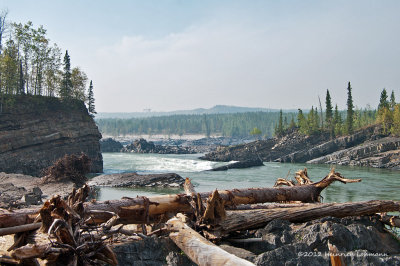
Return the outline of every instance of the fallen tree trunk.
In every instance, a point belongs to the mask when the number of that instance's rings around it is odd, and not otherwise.
[[[307,206],[296,207],[295,203],[292,208],[283,208],[254,210],[232,211],[227,211],[227,217],[214,231],[219,232],[223,235],[233,231],[245,230],[264,226],[269,222],[275,219],[281,219],[293,222],[304,222],[328,216],[331,216],[340,218],[350,216],[371,215],[377,213],[383,212],[400,211],[400,202],[396,201],[380,200],[349,203],[324,203],[311,204]]]
[[[134,223],[138,224],[145,223],[164,221],[180,212],[192,213],[193,209],[190,204],[191,196],[183,194],[178,194],[174,195],[166,195],[151,197],[123,198],[120,200],[112,200],[100,202],[87,202],[83,204],[86,211],[92,218],[92,223],[101,223],[110,219],[115,214],[119,216],[119,222],[125,224]],[[224,206],[235,206],[241,204],[252,204],[270,202],[278,202],[299,201],[308,203],[311,202],[318,202],[321,191],[330,185],[333,181],[339,181],[343,183],[349,183],[360,182],[360,179],[354,180],[344,178],[338,173],[332,171],[325,178],[318,182],[309,184],[286,187],[264,188],[255,188],[224,190],[218,192]],[[26,213],[23,209],[16,214],[5,211],[0,213],[0,228],[24,224],[33,222],[32,216],[36,215],[38,211],[30,210]],[[213,192],[204,192],[196,194],[199,199],[207,199]]]
[[[105,212],[93,214],[93,222],[100,223],[105,221],[112,217],[106,212],[115,212],[120,218],[120,223],[148,223],[151,221],[160,221],[160,219],[170,218],[178,212],[185,212],[190,213],[193,209],[190,204],[191,196],[183,194],[178,194],[174,195],[168,195],[152,197],[148,198],[144,197],[130,198],[124,198],[120,200],[113,200],[101,202],[85,203],[85,209],[89,211],[92,210],[100,210]],[[218,191],[220,197],[224,206],[235,206],[241,204],[250,204],[270,202],[300,201],[303,202],[318,202],[321,191],[330,185],[333,181],[339,181],[343,183],[349,183],[360,182],[361,179],[352,180],[344,178],[338,173],[332,170],[328,175],[319,182],[298,186],[267,188],[253,188],[226,190]],[[196,195],[202,199],[208,198],[213,192],[203,192]],[[170,217],[162,217],[162,215],[169,215]]]
[[[178,218],[174,217],[167,222],[167,226],[171,232],[169,236],[178,247],[195,263],[201,266],[204,265],[254,265],[254,264],[246,260],[239,258],[234,255],[229,253],[210,242],[203,237],[198,233],[192,229]]]

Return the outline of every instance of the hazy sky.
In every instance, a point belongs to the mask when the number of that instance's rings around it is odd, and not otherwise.
[[[72,66],[80,66],[93,81],[97,112],[134,112],[149,108],[155,111],[165,111],[209,107],[219,104],[271,108],[307,108],[318,105],[318,96],[324,101],[326,89],[330,90],[333,102],[345,109],[347,81],[352,81],[354,104],[359,107],[377,106],[382,87],[395,92],[400,102],[400,1],[379,0],[375,1],[281,1],[231,0],[223,1],[161,0],[157,1],[55,0],[0,0],[0,8],[9,10],[9,21],[26,23],[30,19],[36,26],[43,25],[48,31],[48,37],[64,50],[68,49],[71,59]]]

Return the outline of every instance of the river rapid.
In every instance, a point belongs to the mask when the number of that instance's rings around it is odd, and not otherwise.
[[[195,186],[196,191],[201,192],[211,191],[215,189],[221,190],[226,189],[260,187],[272,187],[277,178],[293,178],[296,171],[307,167],[309,176],[312,181],[318,181],[328,174],[331,166],[325,165],[278,163],[264,162],[265,166],[216,172],[207,170],[227,163],[205,161],[197,159],[202,154],[180,155],[150,154],[120,153],[103,153],[104,169],[105,174],[129,172],[136,172],[141,174],[174,172],[184,177],[189,177]],[[346,184],[336,182],[322,192],[323,202],[339,202],[369,200],[379,199],[384,200],[400,200],[400,171],[360,167],[340,166],[335,166],[336,171],[341,173],[345,178],[362,178],[362,183]],[[98,200],[120,199],[122,197],[151,196],[163,194],[172,194],[184,192],[180,189],[170,189],[150,188],[142,189],[120,188],[101,188],[98,196]]]

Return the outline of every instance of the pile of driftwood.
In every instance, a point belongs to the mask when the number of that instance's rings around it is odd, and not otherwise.
[[[149,197],[126,198],[101,202],[86,201],[90,188],[86,185],[75,191],[65,200],[56,195],[39,209],[29,209],[10,211],[0,209],[0,235],[15,234],[14,242],[0,258],[1,263],[35,263],[40,260],[50,264],[85,265],[117,264],[117,259],[111,248],[113,236],[118,234],[133,235],[143,238],[156,234],[168,235],[184,252],[192,261],[200,265],[253,265],[248,261],[237,257],[219,248],[215,243],[234,232],[262,227],[273,219],[284,219],[293,222],[303,222],[327,216],[339,217],[369,215],[400,210],[400,202],[379,200],[348,203],[320,203],[320,192],[336,180],[345,183],[361,182],[361,180],[346,179],[333,170],[319,182],[311,182],[305,169],[296,173],[296,182],[279,178],[274,188],[256,188],[215,191],[211,193],[196,193],[189,179],[185,183],[185,194],[168,195]],[[393,226],[400,226],[398,217],[390,217],[381,214],[382,221]],[[139,229],[135,231],[123,229],[125,224],[137,224]]]

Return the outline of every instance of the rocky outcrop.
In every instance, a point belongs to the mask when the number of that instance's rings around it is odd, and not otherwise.
[[[295,131],[292,131],[291,133],[281,138],[276,138],[265,140],[260,140],[253,142],[230,147],[218,147],[216,151],[204,155],[201,159],[213,161],[242,161],[250,159],[256,159],[260,158],[264,161],[273,161],[293,152],[302,150],[309,149],[325,141],[329,140],[329,136],[325,134],[318,136],[306,136],[299,134]]]
[[[334,152],[328,155],[316,158],[309,161],[306,163],[319,163],[344,165],[359,166],[370,166],[378,168],[395,168],[400,169],[400,138],[392,137],[386,137],[381,139],[370,141],[358,146],[345,149]]]
[[[119,174],[110,174],[97,176],[91,179],[88,183],[91,186],[97,186],[120,187],[174,187],[178,188],[183,186],[185,180],[180,176],[178,174],[172,173],[158,174],[140,175],[136,173],[123,173]]]
[[[119,152],[123,149],[123,145],[119,142],[111,138],[108,138],[100,140],[100,144],[101,152]]]
[[[275,160],[279,162],[290,162],[303,163],[308,161],[314,158],[326,155],[344,149],[358,145],[370,139],[374,136],[375,137],[379,136],[379,128],[373,127],[368,127],[358,131],[351,135],[339,137],[332,140],[329,140],[313,147],[305,147],[302,149],[296,150]]]
[[[224,171],[230,169],[237,169],[248,168],[258,166],[262,166],[264,165],[262,160],[258,158],[257,159],[241,161],[232,163],[227,165],[222,166],[211,169],[208,171]]]
[[[188,147],[172,146],[168,146],[156,145],[152,142],[151,141],[147,142],[145,139],[141,138],[142,139],[135,140],[133,143],[126,146],[121,150],[122,152],[143,153],[148,153],[169,154],[192,154],[197,152],[193,150]]]
[[[20,96],[15,99],[15,104],[3,108],[3,112],[0,115],[0,171],[11,173],[22,173],[35,176],[39,176],[43,169],[53,164],[57,159],[62,157],[66,154],[79,154],[83,152],[88,155],[92,162],[91,172],[102,172],[103,165],[99,142],[101,136],[93,119],[88,113],[86,108],[83,102],[71,100],[67,102],[63,102],[58,98],[38,96]]]
[[[229,147],[220,147],[214,152],[208,153],[200,159],[216,161],[242,160],[260,158],[264,161],[269,161],[299,163],[318,163],[365,166],[383,168],[400,169],[400,151],[399,138],[388,136],[382,133],[382,128],[378,125],[374,125],[359,130],[353,134],[332,139],[327,135],[311,136],[304,136],[294,131],[284,137],[258,141],[246,144]]]

